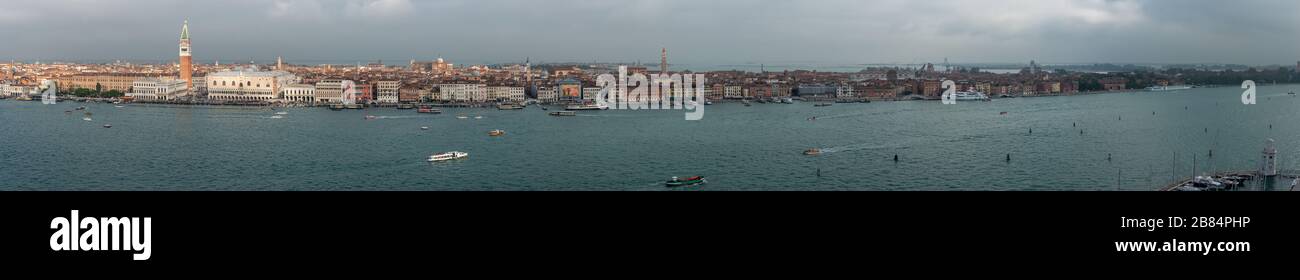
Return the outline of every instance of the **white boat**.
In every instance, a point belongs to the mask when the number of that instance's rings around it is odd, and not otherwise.
[[[420,128],[422,129],[420,130],[429,130],[429,127],[425,126]]]
[[[119,108],[123,108],[126,106],[117,105],[114,107]]]
[[[84,117],[83,120],[86,121],[92,121],[92,119],[88,117]]]
[[[468,116],[464,115],[459,115],[458,114],[457,119],[468,119]]]
[[[283,119],[283,116],[279,115],[276,115],[271,117],[273,119]]]
[[[606,105],[602,104],[577,104],[573,105],[566,106],[566,110],[572,111],[585,110],[607,110],[610,108]]]
[[[1168,91],[1174,91],[1192,89],[1192,86],[1182,85],[1173,85],[1169,86],[1154,86],[1146,88],[1147,91],[1157,92]]]
[[[480,116],[475,116],[475,119],[481,119],[484,117]]]
[[[427,161],[430,162],[437,162],[454,160],[468,157],[468,153],[461,152],[457,151],[449,152],[431,155]]]
[[[975,91],[970,91],[968,92],[957,92],[955,95],[955,100],[960,101],[982,101],[989,100],[989,97],[985,94],[981,92]]]
[[[281,111],[281,112],[274,113],[277,115],[287,115],[288,113],[289,112],[285,112]]]

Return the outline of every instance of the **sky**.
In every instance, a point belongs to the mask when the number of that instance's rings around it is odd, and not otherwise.
[[[955,63],[1091,63],[1188,63],[1287,64],[1300,60],[1300,1],[1284,0],[854,0],[403,0],[232,0],[208,1],[133,0],[5,0],[0,11],[0,60],[70,60],[111,59],[175,61],[181,23],[189,19],[196,61],[267,59],[283,56],[288,61],[350,60],[395,63],[440,57],[464,63],[509,63],[531,58],[533,62],[658,62],[660,48],[667,48],[673,64],[788,63],[941,63],[945,57]]]

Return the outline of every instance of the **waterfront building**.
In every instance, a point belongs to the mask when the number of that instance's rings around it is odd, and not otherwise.
[[[536,98],[539,102],[546,103],[550,103],[558,101],[559,97],[558,93],[557,88],[551,87],[538,87],[536,91]]]
[[[401,81],[380,81],[376,83],[377,92],[376,101],[382,104],[395,104],[399,102],[399,95],[401,87]]]
[[[58,79],[58,91],[71,91],[77,89],[81,89],[100,90],[104,92],[115,90],[125,93],[130,92],[135,80],[144,77],[149,77],[145,74],[135,73],[125,73],[121,74],[90,74],[70,76]]]
[[[375,88],[373,84],[356,84],[355,86],[356,94],[353,101],[356,103],[361,104],[369,103],[370,101],[374,99]]]
[[[597,87],[583,87],[582,90],[582,94],[579,99],[586,100],[594,100],[600,96],[601,88]]]
[[[281,86],[300,82],[299,78],[290,73],[282,71],[260,71],[253,69],[217,72],[206,76],[206,83],[208,87],[208,99],[220,101],[272,101],[280,99]]]
[[[189,32],[188,34],[188,21],[186,20],[183,25],[179,45],[179,55],[180,67],[179,71],[180,79],[186,81],[186,90],[193,87],[192,73],[193,69]]]
[[[139,78],[133,83],[132,90],[125,95],[136,101],[167,101],[174,100],[188,94],[187,87],[184,80],[169,78]]]
[[[206,97],[208,89],[206,81],[206,76],[199,76],[197,77],[192,77],[190,82],[193,82],[193,86],[189,87],[190,91],[189,95],[197,97]]]
[[[486,84],[438,84],[439,94],[439,100],[443,101],[458,102],[484,102],[488,101],[487,94]]]
[[[398,92],[398,97],[397,101],[400,103],[414,103],[419,102],[423,100],[432,100],[431,91],[424,89],[416,87],[401,87]]]
[[[835,96],[838,99],[851,99],[859,97],[857,89],[853,86],[849,85],[841,85],[836,87],[836,91]]]
[[[747,98],[748,96],[747,92],[744,87],[736,85],[725,85],[723,91],[723,97],[727,99],[740,99]]]
[[[526,98],[525,93],[525,87],[505,86],[492,86],[487,88],[487,100],[498,101],[521,102]]]
[[[299,103],[315,103],[315,95],[316,87],[312,84],[289,84],[281,87],[281,95],[284,100],[288,102]]]
[[[816,98],[832,97],[836,95],[839,87],[827,85],[816,85],[805,84],[801,85],[798,85],[796,91],[798,96],[805,97],[818,97]]]
[[[1127,87],[1127,79],[1120,77],[1107,77],[1099,80],[1099,83],[1103,85],[1104,90],[1111,91],[1125,90]]]
[[[352,90],[355,85],[351,80],[335,79],[325,79],[316,83],[314,95],[317,103],[329,104],[330,103],[342,103],[345,91]]]

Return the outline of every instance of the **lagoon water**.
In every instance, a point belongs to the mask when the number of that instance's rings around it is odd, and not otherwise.
[[[1257,105],[1242,105],[1237,87],[1209,88],[1157,93],[1145,92],[1007,99],[946,105],[931,101],[883,102],[815,107],[809,101],[791,105],[722,103],[706,107],[703,121],[686,121],[682,111],[586,111],[575,117],[551,117],[535,105],[515,112],[490,109],[445,109],[442,115],[421,115],[412,110],[382,109],[332,111],[321,108],[286,108],[284,118],[276,119],[271,107],[172,106],[131,104],[119,109],[110,104],[65,102],[55,105],[9,100],[0,101],[0,190],[589,190],[664,191],[663,181],[673,176],[705,175],[710,182],[699,189],[712,190],[1150,190],[1193,173],[1193,155],[1199,170],[1254,170],[1267,138],[1276,139],[1282,168],[1300,169],[1300,99],[1286,94],[1300,89],[1300,85],[1261,86]],[[431,164],[424,161],[429,154],[454,150],[471,153],[468,160]],[[94,121],[82,121],[82,111],[65,112],[86,105]],[[801,155],[808,148],[822,148],[821,156]],[[505,137],[488,137],[488,130],[507,130]],[[483,118],[456,119],[459,113]]]

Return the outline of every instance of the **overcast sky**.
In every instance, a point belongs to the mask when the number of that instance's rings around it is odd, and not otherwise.
[[[941,62],[946,57],[955,62],[1025,62],[1032,59],[1048,63],[1102,62],[1287,64],[1300,60],[1300,1],[1284,0],[1217,1],[1213,0],[829,0],[543,0],[233,0],[209,1],[137,0],[5,0],[0,11],[0,59],[101,59],[174,60],[181,22],[189,18],[196,59],[201,61],[263,59],[283,56],[288,60],[384,60],[401,63],[411,59],[429,60],[440,55],[452,61],[483,63],[520,61],[529,56],[535,61],[658,61],[660,47],[668,47],[672,63],[699,64],[808,62],[813,63],[898,63]]]

